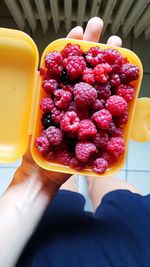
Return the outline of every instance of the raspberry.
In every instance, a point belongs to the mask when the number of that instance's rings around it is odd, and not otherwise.
[[[72,111],[77,112],[77,108],[74,102],[71,102],[69,106],[68,111]]]
[[[104,106],[103,105],[101,100],[97,99],[96,100],[92,105],[92,109],[97,111],[103,109]]]
[[[71,161],[72,156],[70,152],[68,150],[64,149],[64,150],[57,152],[57,158],[58,162],[64,165],[69,165],[70,159]]]
[[[51,111],[54,107],[54,104],[52,99],[50,98],[43,98],[41,101],[40,106],[42,111],[45,112]]]
[[[62,119],[65,113],[64,111],[61,111],[56,108],[55,107],[52,111],[52,116],[51,114],[52,119],[56,124],[60,124],[60,122]]]
[[[134,87],[131,85],[127,85],[121,84],[115,88],[115,94],[120,96],[124,98],[127,103],[128,103],[133,100],[135,93]]]
[[[35,145],[38,150],[42,153],[46,152],[47,150],[48,152],[49,146],[49,142],[47,138],[45,137],[47,136],[39,136],[41,137],[37,137],[35,141]]]
[[[47,139],[48,139],[50,144],[53,145],[60,145],[58,144],[62,143],[64,135],[63,131],[61,129],[54,127],[56,126],[51,126],[46,130],[46,134],[45,132]]]
[[[113,163],[116,162],[116,157],[114,155],[107,151],[105,151],[101,153],[101,157],[107,161],[108,162],[108,166],[109,165],[115,164]]]
[[[42,86],[46,93],[51,94],[53,94],[56,89],[57,89],[58,85],[57,81],[53,79],[49,79],[51,80],[44,80],[42,84]]]
[[[44,68],[40,68],[40,76],[45,77],[45,72]]]
[[[61,53],[59,52],[51,52],[47,54],[45,58],[45,65],[47,68],[48,69],[54,73],[60,75],[62,70],[62,58],[63,60]]]
[[[122,154],[123,154],[125,150],[125,146],[124,139],[120,137],[111,137],[108,143],[107,149],[117,158]]]
[[[91,117],[91,114],[89,109],[81,108],[77,107],[76,110],[78,116],[80,120],[87,119]]]
[[[110,75],[110,85],[113,87],[119,85],[121,83],[120,78],[121,77],[117,74],[114,73]]]
[[[94,74],[93,69],[89,68],[86,68],[83,72],[83,78],[82,76],[83,81],[90,84],[91,85],[93,85],[95,82],[95,78]]]
[[[132,81],[137,80],[139,76],[139,68],[135,65],[133,64],[127,63],[123,65],[122,65],[120,69],[120,78],[122,83],[128,83]]]
[[[120,96],[112,95],[114,96],[111,96],[107,99],[106,104],[106,109],[114,116],[120,116],[126,112],[127,110],[127,102]]]
[[[123,129],[119,128],[117,128],[115,124],[113,123],[115,122],[110,122],[108,130],[107,130],[109,135],[112,137],[116,137],[123,136]]]
[[[111,65],[112,69],[112,72],[117,72],[120,68],[123,63],[123,58],[121,54],[119,53],[120,52],[114,49],[109,48],[105,50],[104,53],[104,58],[106,62],[110,65]]]
[[[98,128],[106,130],[109,126],[109,124],[112,120],[112,116],[110,112],[108,110],[104,109],[103,109],[99,111],[98,111],[93,114],[92,119],[97,124]]]
[[[82,162],[87,162],[89,158],[92,154],[96,153],[96,147],[93,143],[86,141],[82,141],[84,142],[77,142],[75,149],[76,156],[78,159],[79,160]]]
[[[128,120],[128,112],[126,112],[122,115],[114,118],[115,122],[115,123],[118,127],[124,125],[122,124],[126,124]]]
[[[84,170],[85,165],[86,164],[80,161],[75,157],[74,157],[70,160],[69,165],[70,167],[78,171],[82,170],[83,168]]]
[[[108,166],[108,162],[104,159],[102,158],[98,158],[94,161],[93,168],[92,167],[93,171],[97,173],[98,174],[103,174],[106,170]]]
[[[77,83],[74,87],[74,98],[75,104],[79,107],[85,107],[90,105],[94,103],[97,97],[97,93],[95,88],[94,88],[90,85],[86,83],[80,82],[81,83]]]
[[[99,64],[104,62],[104,51],[99,48],[100,47],[94,47],[90,48],[88,52],[85,54],[86,62],[87,62],[92,66],[94,67],[95,66]]]
[[[97,95],[98,99],[108,99],[110,97],[111,93],[111,88],[110,83],[105,83],[107,84],[99,85],[101,84],[97,85],[94,86],[97,91]]]
[[[50,149],[51,150],[46,151],[43,155],[45,156],[47,160],[55,160],[56,159],[56,155],[55,151],[54,151]]]
[[[53,79],[57,81],[58,83],[60,79],[60,75],[59,75],[55,73],[51,70],[46,70],[46,71],[45,75],[44,80],[48,80]]]
[[[76,135],[77,131],[78,131],[79,125],[80,120],[77,115],[74,111],[70,111],[66,112],[64,116],[63,117],[63,118],[60,123],[61,127],[64,131],[74,135]]]
[[[69,106],[71,101],[72,94],[69,92],[62,89],[59,89],[55,91],[54,94],[55,97],[54,100],[56,107],[62,110],[64,110],[68,109]]]
[[[92,142],[95,144],[98,149],[105,148],[106,148],[109,140],[108,134],[104,131],[103,130],[99,130],[96,134],[95,137],[92,138]]]
[[[73,86],[68,84],[64,86],[63,85],[63,90],[71,93],[73,92]]]
[[[98,64],[94,69],[94,74],[96,81],[100,82],[101,83],[106,83],[109,77],[108,72],[109,74],[112,70],[111,66],[107,63],[101,63],[103,64]]]
[[[70,56],[80,56],[84,53],[83,52],[78,44],[73,45],[70,43],[68,43],[61,52],[61,53],[64,59],[65,58],[66,58]]]
[[[97,132],[95,124],[90,120],[88,119],[84,119],[86,120],[81,120],[79,125],[78,134],[78,138],[81,140],[89,138],[95,136]]]
[[[43,114],[41,120],[42,125],[44,129],[46,129],[52,124],[51,115],[49,112],[47,112]]]
[[[63,63],[66,68],[68,74],[71,80],[77,79],[78,78],[82,75],[84,70],[86,66],[86,64],[83,57],[81,56],[71,56],[69,57],[65,59],[64,59]]]

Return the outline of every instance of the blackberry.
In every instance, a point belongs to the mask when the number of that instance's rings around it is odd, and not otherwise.
[[[52,121],[51,117],[51,113],[49,112],[47,112],[43,114],[41,120],[42,125],[45,130],[49,127],[51,126],[55,126],[55,123]]]
[[[63,69],[61,73],[61,82],[65,85],[69,84],[70,83],[70,79],[67,73],[67,70],[65,69]]]

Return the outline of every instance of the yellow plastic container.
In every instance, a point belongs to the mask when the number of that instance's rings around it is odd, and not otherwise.
[[[124,155],[118,160],[116,164],[109,168],[107,170],[103,175],[98,175],[89,169],[86,169],[81,172],[77,172],[69,167],[49,161],[38,152],[34,145],[35,138],[40,135],[41,127],[40,119],[42,114],[40,107],[40,102],[44,95],[44,91],[42,88],[42,79],[37,71],[39,57],[37,48],[33,40],[26,34],[20,31],[7,29],[0,29],[0,87],[0,126],[0,162],[12,162],[23,156],[27,148],[29,135],[32,134],[31,150],[33,158],[38,165],[43,168],[52,171],[56,171],[65,173],[76,174],[89,175],[101,177],[106,176],[113,175],[121,169],[124,164],[126,157],[128,145],[135,107],[136,105],[143,73],[142,65],[138,57],[131,51],[127,49],[114,47],[101,44],[70,39],[60,39],[53,42],[47,46],[43,53],[41,60],[40,67],[44,67],[44,59],[47,53],[54,51],[61,51],[68,42],[80,45],[83,51],[87,51],[91,47],[98,46],[102,49],[109,47],[119,50],[123,56],[128,58],[130,63],[136,64],[140,70],[140,75],[138,80],[132,83],[136,88],[136,94],[134,100],[129,106],[129,117],[128,122],[125,126],[124,131],[124,137],[126,146]],[[132,133],[134,137],[134,128]]]

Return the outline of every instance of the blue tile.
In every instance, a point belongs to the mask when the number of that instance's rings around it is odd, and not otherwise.
[[[133,171],[141,170],[150,171],[150,142],[143,143],[139,143],[134,141],[130,141],[128,155],[127,169],[130,170],[135,170]]]
[[[0,197],[3,194],[9,185],[13,177],[16,170],[16,168],[0,168]]]
[[[127,182],[128,182],[138,188],[141,192],[142,193],[145,195],[150,193],[150,172],[133,172],[129,171],[127,174]]]

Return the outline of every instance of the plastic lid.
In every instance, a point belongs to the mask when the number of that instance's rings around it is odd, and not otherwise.
[[[26,34],[20,31],[0,28],[0,162],[12,162],[16,160],[23,155],[27,147],[28,142],[28,138],[29,126],[32,103],[32,97],[34,86],[39,57],[37,48],[35,44],[31,38]]]

